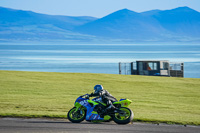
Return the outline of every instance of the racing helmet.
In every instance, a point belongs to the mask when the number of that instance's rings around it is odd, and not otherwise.
[[[93,93],[98,93],[103,90],[103,86],[101,85],[95,85],[94,88],[95,92]]]

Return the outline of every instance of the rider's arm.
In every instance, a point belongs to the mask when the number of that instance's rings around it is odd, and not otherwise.
[[[100,94],[98,93],[92,93],[88,95],[90,96],[88,97],[92,97],[95,96],[93,97],[100,96]]]
[[[102,96],[106,94],[106,91],[102,90],[104,91],[100,91],[99,93],[92,93],[89,95],[90,97],[95,96],[93,97]]]

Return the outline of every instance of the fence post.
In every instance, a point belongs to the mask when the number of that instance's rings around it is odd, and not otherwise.
[[[181,68],[183,76],[181,77],[184,77],[184,63],[181,63]]]
[[[170,65],[170,61],[168,64],[168,76],[171,77],[171,75],[170,70],[171,72]]]
[[[134,65],[132,61],[131,63],[131,75],[133,75],[133,69]]]
[[[121,74],[121,62],[119,62],[119,74]]]

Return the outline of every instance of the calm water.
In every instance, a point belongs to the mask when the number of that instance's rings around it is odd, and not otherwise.
[[[71,72],[94,73],[99,73],[118,74],[118,62],[130,62],[138,60],[170,60],[170,62],[185,62],[184,67],[185,77],[200,78],[200,45],[179,45],[181,44],[173,45],[147,45],[137,44],[139,45],[123,44],[119,45],[119,44],[114,45],[114,44],[99,45],[95,44],[94,45],[90,44],[76,45],[78,44],[56,45],[45,45],[29,44],[25,45],[13,44],[6,44],[0,43],[0,70],[11,70],[34,71],[57,72]]]

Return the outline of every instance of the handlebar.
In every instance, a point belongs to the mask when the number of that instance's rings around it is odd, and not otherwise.
[[[89,94],[85,94],[79,97],[86,97],[84,98],[89,99]]]

